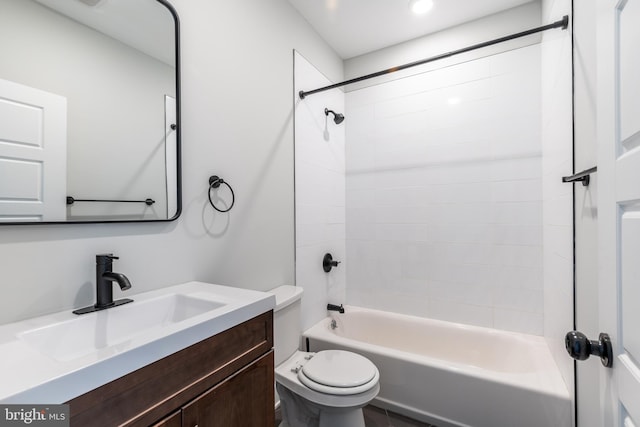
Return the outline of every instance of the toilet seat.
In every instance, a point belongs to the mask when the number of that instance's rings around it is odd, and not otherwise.
[[[337,395],[348,395],[361,393],[367,391],[377,384],[379,377],[379,373],[375,365],[366,358],[358,354],[341,350],[325,350],[317,353],[304,364],[298,371],[298,378],[304,385],[313,390],[323,393]]]
[[[357,408],[365,405],[377,396],[379,389],[379,374],[377,368],[373,379],[367,383],[363,385],[361,391],[354,388],[345,388],[340,395],[339,392],[340,388],[327,386],[324,391],[313,389],[302,381],[299,373],[306,364],[320,353],[306,352],[298,350],[285,361],[279,365],[275,367],[275,376],[276,382],[302,398],[326,408]],[[314,383],[311,387],[321,388],[322,384]]]

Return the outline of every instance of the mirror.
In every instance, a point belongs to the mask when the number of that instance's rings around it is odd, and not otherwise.
[[[0,58],[0,224],[142,221],[165,221],[177,218],[181,210],[180,177],[180,155],[178,19],[174,9],[164,0],[0,0],[0,37],[3,46]]]

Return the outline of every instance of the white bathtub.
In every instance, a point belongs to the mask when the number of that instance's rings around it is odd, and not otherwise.
[[[376,364],[380,372],[381,391],[372,404],[442,427],[457,426],[489,427],[570,427],[572,419],[570,397],[566,387],[542,337],[507,332],[350,306],[345,306],[345,314],[333,314],[303,333],[311,351],[330,349],[347,349],[366,356]],[[332,319],[336,322],[336,329],[331,328]]]

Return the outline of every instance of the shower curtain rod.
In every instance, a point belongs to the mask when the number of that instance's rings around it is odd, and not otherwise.
[[[565,15],[561,20],[542,26],[481,43],[470,46],[438,55],[425,59],[394,67],[362,76],[309,91],[299,91],[299,96],[302,100],[307,96],[317,93],[355,83],[413,67],[453,56],[507,41],[537,33],[551,29],[557,28],[568,29],[569,15]]]

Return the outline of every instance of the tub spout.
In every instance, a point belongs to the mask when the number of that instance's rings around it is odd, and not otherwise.
[[[345,312],[344,308],[342,304],[340,306],[332,304],[328,304],[327,306],[327,310],[330,311],[337,311],[342,314]]]

